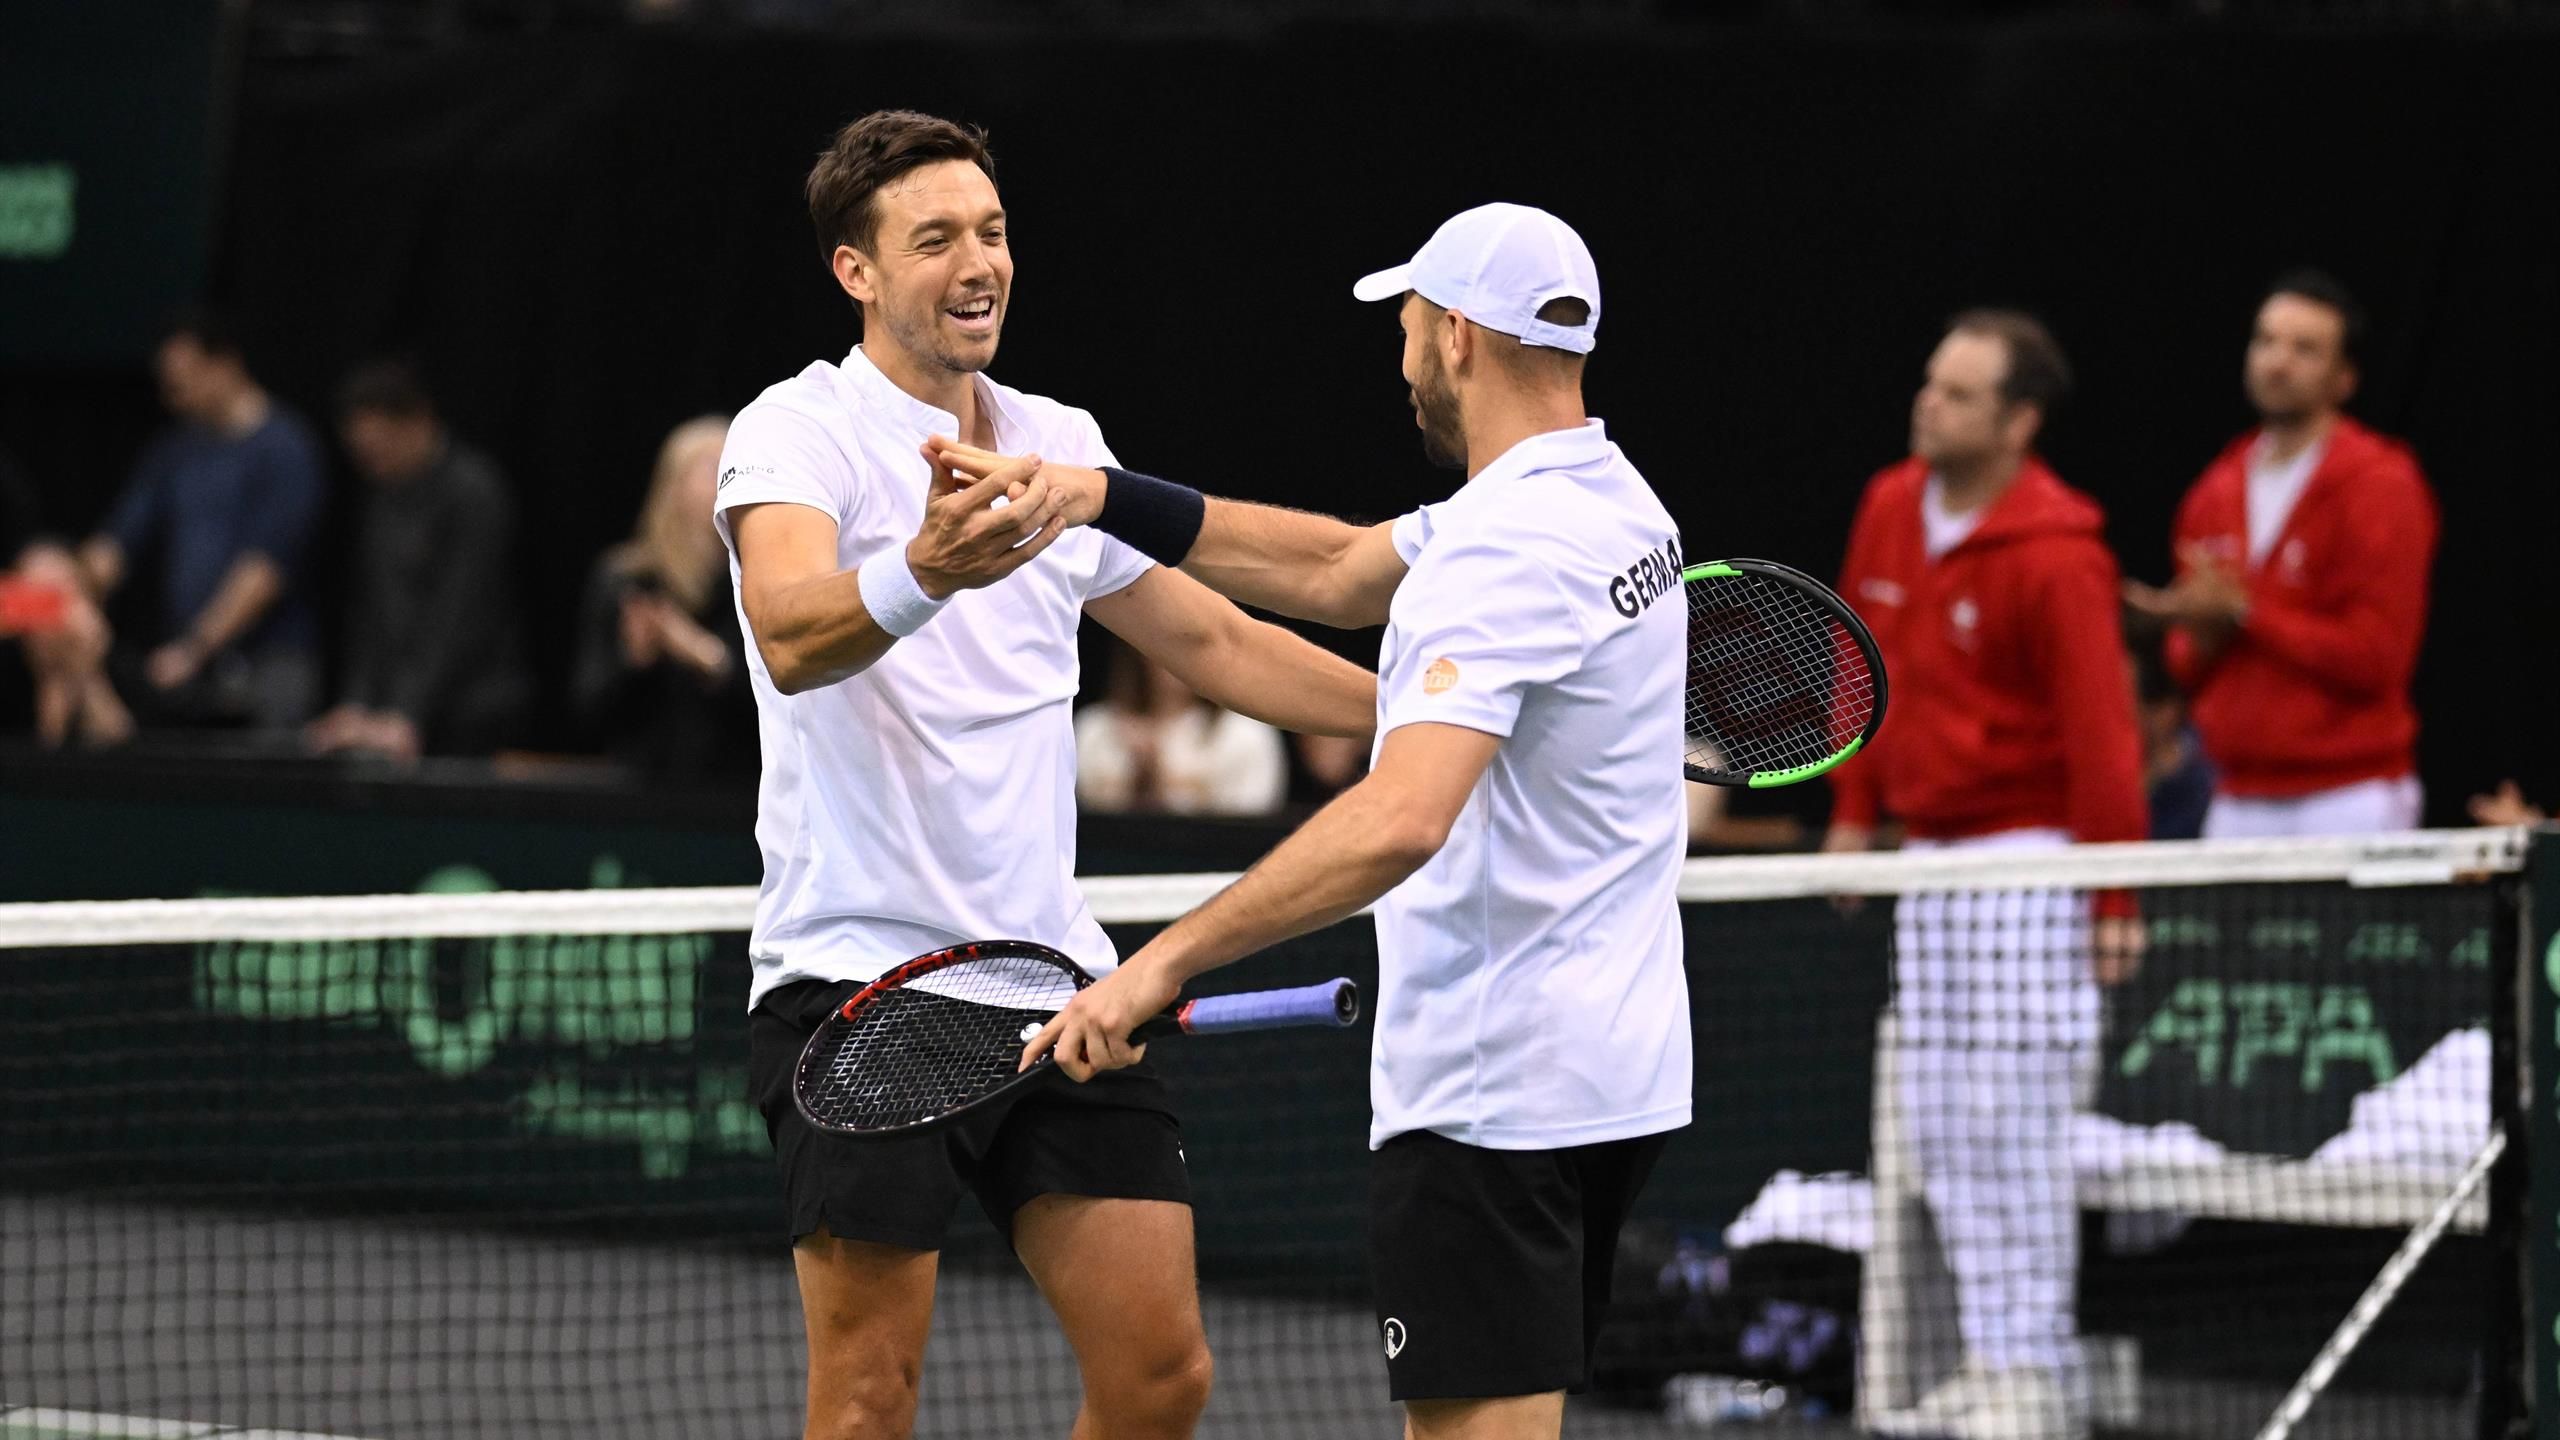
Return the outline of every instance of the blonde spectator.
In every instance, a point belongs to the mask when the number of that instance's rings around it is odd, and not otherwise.
[[[1263,723],[1226,711],[1199,697],[1170,672],[1120,642],[1114,643],[1105,698],[1076,716],[1078,802],[1088,809],[1227,815],[1263,815],[1279,807],[1286,784],[1286,752],[1279,732]]]
[[[581,642],[572,688],[578,718],[605,751],[643,773],[679,777],[755,772],[758,749],[726,552],[712,522],[719,456],[727,434],[727,419],[708,415],[680,424],[663,442],[634,536],[599,558],[581,612]]]

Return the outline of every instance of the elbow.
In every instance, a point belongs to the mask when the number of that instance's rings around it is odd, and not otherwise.
[[[785,696],[794,696],[826,685],[842,677],[827,673],[809,656],[788,645],[769,644],[759,640],[756,647],[763,660],[768,676],[776,691]]]
[[[1394,868],[1398,876],[1408,875],[1426,865],[1447,843],[1453,817],[1436,816],[1407,805],[1398,805],[1374,829],[1381,862]]]
[[[1367,596],[1337,576],[1327,575],[1314,586],[1308,601],[1306,618],[1336,629],[1353,630],[1384,624],[1388,617],[1383,599]]]

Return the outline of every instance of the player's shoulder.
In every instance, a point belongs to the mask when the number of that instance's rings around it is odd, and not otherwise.
[[[848,404],[834,366],[818,360],[794,375],[768,386],[736,413],[731,422],[731,432],[767,426],[789,427],[810,426],[831,429],[848,421]]]
[[[730,418],[723,448],[723,476],[734,466],[750,466],[769,456],[773,463],[789,462],[790,468],[826,470],[851,466],[862,446],[851,400],[840,389],[834,366],[818,361],[792,377],[768,387]]]
[[[1633,466],[1621,464],[1607,475],[1534,477],[1479,494],[1466,494],[1432,508],[1432,529],[1426,560],[1436,551],[1449,560],[1463,558],[1508,568],[1536,567],[1566,584],[1578,577],[1619,573],[1638,552],[1657,550],[1677,534],[1676,522]]]

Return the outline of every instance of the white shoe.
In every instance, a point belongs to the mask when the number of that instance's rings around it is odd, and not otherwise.
[[[2053,1371],[2032,1366],[1995,1370],[1971,1361],[1909,1410],[1882,1413],[1870,1419],[1870,1432],[1897,1440],[2087,1440],[2088,1426],[2075,1416],[2060,1378]]]

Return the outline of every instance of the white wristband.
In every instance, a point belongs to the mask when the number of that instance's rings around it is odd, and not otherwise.
[[[859,592],[865,608],[876,625],[883,631],[898,638],[914,634],[943,609],[949,599],[937,601],[926,595],[912,573],[902,547],[892,547],[875,553],[860,566],[857,573]]]

